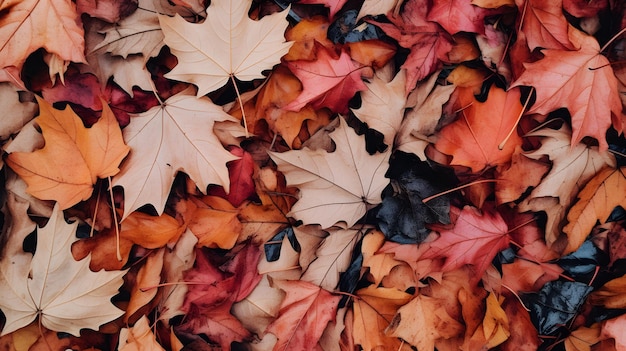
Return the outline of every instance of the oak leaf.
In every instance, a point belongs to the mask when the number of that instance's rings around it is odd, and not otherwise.
[[[469,91],[465,91],[459,98],[460,108],[463,108],[457,120],[445,126],[439,133],[439,137],[435,145],[438,150],[453,157],[450,164],[470,167],[472,172],[478,172],[487,167],[508,163],[517,146],[521,144],[521,139],[514,130],[518,118],[523,109],[520,100],[520,91],[516,89],[505,91],[492,85],[485,103],[477,101]],[[513,128],[510,138],[506,139]]]
[[[124,139],[131,148],[131,154],[125,161],[119,174],[113,178],[113,186],[122,186],[124,190],[124,218],[143,205],[152,204],[160,215],[162,213],[173,181],[178,171],[185,171],[204,193],[210,183],[223,186],[227,193],[229,189],[229,177],[226,163],[237,158],[223,148],[213,131],[213,126],[216,121],[236,120],[206,98],[197,98],[182,92],[166,100],[164,104],[132,117],[131,122],[123,131]]]
[[[75,234],[78,223],[66,224],[62,211],[57,204],[52,215],[45,227],[38,227],[37,249],[29,264],[30,268],[26,275],[18,274],[24,269],[13,266],[11,258],[6,258],[0,262],[0,292],[3,297],[0,301],[0,307],[7,319],[1,335],[10,333],[29,324],[38,317],[42,325],[49,329],[79,336],[81,328],[88,328],[97,330],[100,325],[121,316],[124,312],[113,305],[110,300],[118,291],[123,282],[122,278],[126,271],[103,272],[92,272],[89,268],[89,257],[76,262],[71,255],[71,244],[76,241]]]
[[[618,206],[626,209],[626,199],[623,195],[626,191],[626,167],[622,167],[618,169],[606,168],[600,171],[589,181],[578,195],[578,200],[576,204],[572,206],[567,215],[568,224],[562,229],[568,237],[568,244],[564,253],[568,253],[576,251],[585,240],[598,220],[602,223],[606,222],[614,208]]]
[[[0,68],[14,66],[20,69],[28,56],[42,46],[48,53],[55,54],[63,60],[77,62],[84,62],[84,43],[82,26],[74,4],[63,0],[25,0],[23,1],[5,1],[0,4],[0,55]]]
[[[534,113],[547,114],[562,107],[567,108],[571,115],[573,133],[571,140],[571,146],[577,145],[585,136],[591,136],[597,140],[601,151],[606,150],[608,146],[604,135],[612,123],[612,115],[621,116],[621,103],[618,91],[618,82],[607,58],[600,54],[600,48],[596,39],[583,33],[577,33],[575,43],[582,48],[577,51],[573,51],[549,49],[541,50],[545,57],[540,60],[532,63],[524,64],[525,72],[510,86],[514,87],[523,85],[532,86],[536,90],[537,96],[535,104],[529,108],[528,113]]]
[[[317,59],[313,61],[302,60],[287,62],[287,66],[301,82],[303,86],[303,90],[297,98],[282,108],[289,111],[299,111],[309,102],[315,110],[326,106],[336,113],[348,113],[347,103],[353,97],[355,93],[367,89],[361,78],[362,68],[355,64],[346,52],[342,51],[338,58],[332,57],[328,49],[321,47],[317,53]]]
[[[38,198],[57,201],[61,209],[66,209],[91,196],[97,178],[104,178],[116,175],[119,171],[118,166],[130,148],[124,144],[118,122],[109,107],[105,103],[102,117],[90,128],[85,128],[80,118],[68,107],[64,110],[56,110],[45,100],[38,98],[40,114],[36,121],[40,128],[46,142],[44,147],[31,153],[13,152],[7,159],[7,164],[27,182],[29,193]]]
[[[283,153],[270,152],[270,156],[285,175],[288,185],[300,187],[300,198],[288,213],[307,224],[318,223],[327,228],[341,221],[346,222],[347,227],[354,225],[365,213],[370,206],[381,202],[381,192],[388,182],[384,175],[388,167],[389,151],[370,156],[365,150],[365,140],[348,127],[346,122],[340,116],[340,126],[330,134],[336,145],[335,151],[330,153],[320,149],[314,151],[309,149],[294,150]],[[332,196],[332,202],[328,202],[328,196]]]
[[[335,318],[338,303],[340,298],[317,286],[303,281],[287,281],[275,280],[272,285],[286,292],[286,296],[281,305],[278,318],[269,325],[266,331],[277,336],[278,341],[274,347],[273,351],[298,350],[308,350],[317,344],[328,323]]]
[[[165,37],[164,40],[179,61],[178,65],[164,77],[193,83],[198,86],[197,96],[202,96],[223,86],[230,80],[236,78],[243,81],[248,81],[264,77],[261,73],[279,63],[282,56],[287,53],[292,44],[284,41],[284,32],[288,24],[286,17],[288,11],[268,15],[256,22],[247,16],[253,0],[247,0],[234,2],[229,0],[212,1],[207,10],[207,17],[203,23],[189,23],[178,14],[173,17],[160,15],[159,20]]]

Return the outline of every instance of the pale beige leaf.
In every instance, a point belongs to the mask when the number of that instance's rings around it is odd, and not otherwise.
[[[307,224],[319,224],[324,228],[328,228],[339,222],[345,222],[347,227],[351,227],[365,214],[369,207],[375,206],[381,202],[381,192],[389,181],[385,178],[391,147],[386,152],[369,155],[365,149],[365,138],[356,134],[340,116],[340,125],[330,135],[337,147],[331,154],[321,149],[313,151],[309,149],[294,150],[283,153],[270,152],[270,156],[278,166],[279,171],[284,172],[288,186],[298,186],[301,196],[288,214]]]
[[[27,123],[32,120],[38,110],[38,107],[31,93],[21,92],[16,89],[15,86],[9,83],[0,83],[0,109],[4,114],[0,128],[0,140],[4,141],[8,139],[10,135],[15,134]]]
[[[407,112],[395,141],[395,145],[398,150],[415,154],[422,160],[427,160],[424,151],[430,143],[442,114],[443,106],[447,101],[455,88],[455,85],[439,86],[435,86],[437,74],[433,74],[429,80],[419,85],[409,96],[407,101],[408,107],[412,108]]]
[[[299,255],[299,261],[300,267],[304,270],[306,270],[310,263],[317,259],[316,252],[324,238],[328,236],[328,232],[324,231],[317,225],[308,225],[304,226],[293,227],[294,234],[301,248]]]
[[[243,300],[234,304],[231,309],[231,313],[240,320],[245,328],[258,335],[262,335],[269,324],[277,318],[282,300],[284,299],[285,293],[277,287],[270,286],[268,275],[264,275],[262,279],[251,293]]]
[[[163,105],[156,106],[145,112],[131,117],[131,122],[123,131],[124,140],[131,149],[129,156],[122,165],[120,173],[113,178],[113,185],[124,187],[124,218],[143,205],[152,204],[160,215],[163,211],[172,183],[178,171],[186,172],[202,191],[206,191],[209,184],[220,184],[228,193],[229,187],[229,177],[226,163],[237,158],[223,148],[213,131],[214,121],[236,120],[206,97],[198,98],[182,92],[166,100]]]
[[[365,16],[372,15],[372,16],[381,15],[387,15],[390,11],[394,10],[398,11],[403,2],[399,0],[364,0],[360,10],[357,17],[357,20]]]
[[[101,29],[99,33],[106,34],[105,38],[89,51],[99,51],[102,49],[114,55],[120,56],[124,58],[131,54],[143,54],[143,64],[151,57],[157,56],[164,44],[163,40],[164,36],[159,21],[159,14],[167,16],[172,16],[178,13],[185,18],[192,20],[198,16],[196,10],[180,6],[174,6],[166,0],[140,0],[137,9],[129,16],[113,24],[108,25]]]
[[[229,0],[213,0],[207,10],[207,17],[203,23],[189,23],[179,15],[173,17],[158,16],[165,36],[164,40],[178,60],[178,65],[164,76],[168,78],[192,83],[198,86],[198,97],[224,86],[232,76],[244,82],[264,77],[261,73],[279,63],[281,57],[287,53],[292,44],[285,42],[284,32],[288,25],[286,18],[288,11],[268,15],[257,21],[251,20],[248,15],[252,0],[233,1]]]
[[[386,73],[393,68],[393,64],[388,64],[377,72],[369,82],[365,82],[367,89],[361,93],[361,108],[351,110],[361,121],[367,123],[369,127],[382,133],[384,137],[384,141],[387,145],[391,145],[400,128],[404,114],[406,99],[405,91],[406,77],[406,70],[400,70],[391,81],[385,78]]]
[[[583,144],[571,145],[571,131],[564,123],[561,128],[557,130],[546,128],[527,134],[527,136],[533,136],[542,138],[542,144],[539,149],[525,154],[528,158],[537,160],[547,155],[552,163],[552,168],[542,181],[519,206],[519,211],[547,211],[551,226],[547,226],[546,239],[550,245],[558,236],[560,222],[564,217],[567,210],[583,186],[598,172],[604,168],[615,166],[615,159],[609,152],[600,152],[597,147],[588,147]],[[554,202],[544,198],[555,198]]]
[[[300,279],[319,286],[328,291],[334,291],[339,282],[340,274],[346,270],[349,266],[352,258],[352,253],[356,244],[362,236],[362,230],[358,229],[338,229],[333,228],[328,232],[330,233],[322,242],[318,249],[315,251],[317,258],[311,262],[306,270],[302,275]],[[302,247],[305,251],[308,247]]]
[[[163,347],[157,342],[156,337],[152,331],[150,325],[148,318],[144,315],[130,328],[123,328],[120,330],[118,347],[118,351],[141,351],[145,350],[156,351],[164,351]]]
[[[298,252],[294,250],[289,241],[288,236],[284,236],[282,240],[279,259],[271,262],[267,260],[265,255],[262,256],[257,267],[258,274],[266,275],[276,280],[297,280],[300,278],[302,271],[298,263],[299,257]]]
[[[188,228],[181,236],[172,250],[165,249],[163,270],[164,272],[164,283],[175,283],[172,285],[164,286],[162,292],[162,297],[157,308],[159,312],[159,320],[166,322],[171,318],[178,315],[182,315],[185,313],[182,309],[185,296],[188,291],[188,286],[185,284],[174,284],[184,280],[184,271],[192,268],[195,261],[195,247],[198,239]]]
[[[80,261],[75,261],[71,253],[71,244],[76,241],[75,234],[78,223],[69,224],[65,222],[62,212],[57,205],[46,226],[38,229],[36,254],[31,259],[29,275],[14,274],[14,269],[23,270],[12,266],[10,257],[0,262],[0,308],[6,316],[6,322],[1,335],[10,333],[29,324],[39,316],[41,324],[48,329],[79,336],[81,327],[97,330],[99,326],[120,316],[124,313],[110,302],[111,297],[118,293],[118,288],[124,283],[122,278],[126,271],[106,271],[92,272],[89,268],[90,255]]]

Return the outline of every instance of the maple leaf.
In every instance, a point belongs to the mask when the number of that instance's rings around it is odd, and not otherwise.
[[[299,0],[298,3],[301,4],[323,4],[324,6],[329,8],[329,16],[328,16],[330,20],[333,20],[338,11],[346,4],[347,0]]]
[[[284,41],[284,32],[289,22],[285,20],[288,10],[263,17],[258,21],[251,20],[247,14],[253,0],[235,2],[228,0],[215,0],[207,9],[207,17],[204,22],[199,24],[189,23],[178,15],[171,17],[159,15],[159,20],[165,36],[164,40],[179,61],[178,65],[164,76],[168,78],[189,82],[198,85],[197,96],[201,96],[220,88],[233,78],[248,81],[264,77],[260,72],[272,68],[289,49],[292,44]]]
[[[158,351],[164,351],[163,347],[158,342],[154,334],[151,329],[149,320],[144,314],[132,327],[126,328],[122,328],[120,331],[118,346],[118,350],[123,351],[137,351],[146,349]]]
[[[62,0],[26,0],[22,1],[5,1],[0,4],[0,55],[0,68],[14,66],[20,69],[28,56],[42,46],[49,53],[58,55],[61,59],[76,62],[84,62],[84,35],[78,14],[73,3]]]
[[[379,15],[383,15],[393,11],[396,14],[398,10],[403,1],[397,0],[364,0],[359,12],[357,16],[357,21],[363,17],[370,15],[374,16]]]
[[[463,330],[463,325],[451,317],[446,310],[442,300],[424,295],[418,295],[408,303],[398,309],[390,324],[385,330],[386,334],[392,336],[399,337],[403,339],[420,350],[427,351],[433,351],[437,340],[442,339],[446,339],[459,335]]]
[[[331,230],[329,235],[322,240],[315,252],[316,258],[311,262],[303,273],[300,279],[319,286],[329,291],[333,291],[339,283],[341,273],[346,271],[349,266],[352,259],[352,254],[355,246],[362,236],[362,231],[355,229],[339,229],[335,230]],[[308,245],[303,247],[312,247]]]
[[[385,347],[389,350],[397,350],[401,348],[402,341],[397,338],[390,337],[383,332],[387,328],[399,308],[411,301],[412,295],[405,292],[392,288],[385,288],[370,286],[359,290],[355,293],[358,299],[355,299],[353,307],[354,313],[354,335],[355,343],[361,345],[365,351],[377,350],[381,347]]]
[[[159,15],[170,16],[177,14],[187,17],[194,18],[197,14],[194,9],[178,6],[172,6],[168,1],[160,0],[140,0],[136,9],[131,15],[111,24],[99,29],[99,33],[105,34],[105,38],[100,41],[91,51],[98,51],[102,49],[114,55],[119,56],[125,59],[132,54],[142,54],[142,61],[144,65],[149,58],[157,56],[160,50],[164,44],[163,40],[164,36],[159,21]]]
[[[273,285],[286,292],[286,296],[281,305],[278,318],[269,325],[266,331],[277,336],[278,341],[274,347],[273,351],[286,350],[307,350],[317,343],[328,323],[334,320],[340,298],[317,286],[303,281],[288,281],[274,280]]]
[[[460,31],[477,33],[481,34],[484,33],[484,18],[488,12],[484,9],[473,5],[470,1],[460,0],[436,0],[428,13],[428,20],[439,23],[449,34],[455,34]]]
[[[127,154],[129,149],[124,143],[118,123],[108,105],[103,104],[104,109],[101,119],[90,128],[85,128],[80,118],[68,107],[64,110],[56,110],[45,100],[37,98],[40,109],[40,114],[36,121],[40,128],[46,142],[43,148],[30,153],[12,152],[7,159],[7,164],[28,183],[28,192],[37,198],[57,201],[62,209],[66,209],[91,196],[96,179],[113,176],[119,172],[118,165]]]
[[[77,12],[81,13],[85,13],[93,17],[102,19],[110,23],[114,23],[124,17],[126,17],[137,9],[137,0],[130,1],[120,0],[76,0],[76,6]]]
[[[160,215],[162,213],[174,178],[178,171],[185,171],[202,191],[206,191],[208,185],[212,183],[220,185],[228,192],[229,188],[229,178],[226,163],[237,158],[223,148],[213,131],[215,121],[236,120],[206,98],[196,98],[183,92],[166,100],[163,105],[154,107],[143,113],[133,116],[130,123],[123,131],[124,139],[131,148],[131,153],[124,163],[119,174],[113,178],[113,185],[124,187],[124,218],[144,204],[152,204]]]
[[[336,146],[334,153],[328,153],[324,150],[319,149],[314,151],[309,149],[295,150],[282,153],[269,153],[281,172],[285,174],[288,185],[300,187],[300,197],[289,213],[306,224],[320,223],[325,229],[341,221],[345,221],[348,228],[354,225],[367,211],[368,206],[375,205],[381,202],[381,192],[388,182],[384,176],[387,169],[390,151],[370,156],[365,150],[365,140],[348,127],[346,122],[340,116],[340,125],[330,134]],[[332,202],[328,202],[328,196],[332,196]]]
[[[506,137],[515,126],[522,109],[519,90],[510,90],[506,92],[499,88],[491,86],[486,102],[476,101],[471,93],[466,91],[459,99],[462,110],[457,120],[445,126],[440,132],[435,147],[440,151],[453,157],[451,164],[470,167],[472,172],[478,172],[487,167],[502,164],[509,162],[516,146],[521,144],[521,139],[514,130],[509,139],[505,142]]]
[[[532,51],[536,48],[551,49],[572,50],[577,49],[571,41],[568,33],[569,25],[563,13],[562,1],[515,0],[515,2],[519,10],[523,15],[518,18],[521,23],[520,29],[525,33],[528,46]]]
[[[447,61],[447,54],[452,48],[452,44],[449,37],[441,28],[437,23],[429,21],[426,18],[428,9],[423,2],[415,0],[410,0],[404,5],[404,9],[399,17],[394,15],[388,18],[392,23],[382,23],[371,21],[370,22],[381,28],[389,36],[397,40],[400,45],[411,50],[405,62],[401,67],[407,71],[407,75],[405,89],[406,93],[410,92],[415,86],[417,82],[425,78],[430,74],[437,70],[441,61]]]
[[[375,129],[383,134],[385,144],[391,145],[400,128],[404,116],[404,112],[406,101],[406,97],[404,89],[406,80],[406,70],[400,70],[391,80],[392,70],[392,65],[388,64],[382,69],[378,71],[370,81],[365,83],[367,89],[361,93],[361,107],[358,109],[351,109],[355,116],[367,124],[369,128]]]
[[[508,247],[509,243],[508,227],[501,216],[494,209],[483,208],[482,212],[475,208],[467,206],[461,210],[453,229],[441,231],[439,238],[430,244],[431,249],[424,254],[422,258],[430,258],[445,257],[444,271],[454,270],[466,264],[474,264],[477,273],[473,279],[480,279],[484,272],[498,252]]]
[[[550,244],[555,242],[560,232],[560,224],[565,217],[566,211],[573,202],[580,189],[599,171],[607,167],[614,167],[615,159],[611,154],[599,151],[597,147],[591,147],[579,144],[572,147],[570,143],[570,130],[568,126],[563,125],[557,130],[545,128],[526,134],[530,137],[535,136],[542,138],[542,145],[539,149],[523,154],[531,159],[538,160],[547,155],[552,162],[552,168],[541,182],[519,206],[520,211],[546,211],[548,215],[548,221],[546,225],[546,241]],[[554,201],[546,201],[550,198],[554,198]]]
[[[29,100],[27,101],[20,100],[20,93],[13,85],[6,83],[0,83],[0,111],[10,111],[12,116],[11,118],[4,121],[0,126],[0,140],[3,141],[8,139],[10,135],[16,133],[27,123],[34,117],[37,111],[37,104]]]
[[[561,107],[567,108],[571,115],[573,133],[571,140],[571,146],[577,145],[586,135],[597,139],[601,152],[609,147],[604,136],[613,121],[611,115],[620,116],[622,107],[617,89],[618,82],[607,58],[600,54],[600,48],[595,38],[582,33],[576,32],[576,39],[575,43],[582,48],[577,51],[572,51],[549,49],[541,50],[545,57],[536,62],[524,64],[525,70],[522,74],[511,86],[515,87],[520,85],[533,86],[537,94],[536,103],[528,109],[528,113],[534,113],[547,114]]]
[[[297,98],[282,108],[291,111],[299,111],[309,102],[314,109],[329,107],[333,112],[342,113],[348,113],[347,103],[357,91],[367,90],[361,78],[361,67],[357,66],[346,52],[342,51],[338,58],[333,58],[328,49],[320,48],[317,53],[317,59],[313,61],[298,60],[286,64],[303,85],[303,90]]]
[[[89,257],[79,261],[74,260],[71,253],[71,244],[76,241],[75,234],[78,223],[66,224],[62,210],[56,205],[50,219],[45,227],[38,227],[37,244],[36,251],[29,264],[29,270],[22,274],[27,267],[15,267],[9,258],[5,258],[0,264],[0,292],[3,297],[0,301],[0,307],[7,319],[1,335],[10,333],[29,324],[38,317],[42,325],[49,329],[79,336],[81,328],[97,329],[102,324],[121,316],[124,312],[109,302],[110,298],[117,294],[126,271],[101,272],[92,272],[89,268]]]
[[[622,195],[626,190],[626,167],[622,167],[618,169],[606,168],[600,171],[589,181],[578,195],[579,200],[570,210],[567,215],[568,224],[562,230],[568,235],[568,245],[564,252],[568,253],[576,251],[585,240],[598,220],[602,223],[606,222],[614,208],[618,206],[626,209],[626,198]]]

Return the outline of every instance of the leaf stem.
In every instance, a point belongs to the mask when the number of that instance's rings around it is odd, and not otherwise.
[[[626,28],[624,28],[621,30],[615,35],[603,46],[599,52],[601,53],[620,36],[625,32],[626,32]]]
[[[116,234],[116,257],[118,261],[122,261],[122,258],[120,250],[120,234],[118,226],[117,214],[116,213],[113,193],[111,179],[110,175],[108,178],[109,184],[109,191],[114,221],[115,230]]]
[[[234,87],[237,97],[242,114],[242,119],[244,124],[245,134],[246,139],[249,138],[249,134],[247,122],[244,107],[241,96],[236,82],[233,75],[231,73],[230,77]]]
[[[506,137],[504,139],[498,146],[498,150],[503,150],[506,143],[509,140],[513,133],[516,129],[521,119],[525,112],[526,108],[527,107],[533,92],[534,92],[534,87],[531,87],[531,89],[525,102],[513,126],[510,130]]]
[[[450,193],[473,185],[491,182],[497,182],[500,180],[494,179],[482,179],[484,180],[479,180],[468,183],[448,190],[429,196],[423,199],[422,202],[425,203],[432,200],[433,199]]]

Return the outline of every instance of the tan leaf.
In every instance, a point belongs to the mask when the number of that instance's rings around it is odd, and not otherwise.
[[[388,64],[376,73],[370,81],[365,83],[367,90],[361,92],[361,108],[351,110],[361,121],[367,123],[369,127],[382,133],[384,137],[384,141],[387,145],[391,145],[400,128],[404,116],[404,112],[406,101],[405,89],[406,77],[406,70],[401,70],[392,78],[393,64]]]
[[[287,53],[292,44],[285,42],[284,32],[288,24],[286,19],[287,11],[265,16],[260,21],[253,21],[247,15],[253,0],[234,1],[226,0],[213,0],[207,10],[207,16],[203,23],[189,23],[179,15],[172,17],[160,15],[159,20],[165,36],[164,40],[179,61],[178,65],[164,76],[168,78],[192,83],[198,86],[197,96],[202,96],[223,86],[233,77],[243,81],[248,81],[264,77],[261,72],[272,67],[280,62],[280,58]]]
[[[300,198],[292,208],[289,214],[307,224],[319,223],[325,229],[339,222],[346,222],[348,228],[354,225],[365,213],[370,206],[380,203],[382,190],[389,182],[384,176],[388,166],[390,148],[385,152],[369,156],[365,149],[365,141],[363,136],[358,136],[341,117],[340,126],[330,134],[337,148],[332,154],[320,149],[313,151],[309,149],[295,150],[282,153],[271,152],[270,156],[277,163],[279,170],[285,174],[288,185],[300,187]],[[330,195],[333,202],[328,201]]]
[[[222,185],[227,192],[229,188],[229,178],[226,163],[237,158],[222,147],[221,143],[213,133],[213,125],[216,121],[235,120],[207,98],[196,98],[183,92],[166,100],[163,105],[154,107],[143,113],[131,117],[131,122],[123,131],[124,139],[131,148],[131,153],[122,166],[121,171],[113,180],[113,186],[122,186],[124,190],[124,218],[144,204],[152,204],[160,215],[162,213],[173,181],[178,171],[186,172],[202,191],[206,191],[209,184]]]
[[[100,325],[121,316],[124,312],[116,307],[109,300],[118,293],[118,289],[123,283],[122,277],[127,271],[93,272],[89,269],[89,258],[78,261],[73,260],[70,246],[75,240],[75,234],[78,223],[66,224],[58,204],[46,226],[38,228],[37,248],[30,264],[30,275],[16,275],[10,259],[5,259],[0,262],[0,293],[3,297],[0,301],[0,307],[6,317],[6,323],[1,335],[5,335],[29,324],[39,316],[41,324],[46,328],[79,336],[81,328],[88,328],[97,330]]]
[[[163,347],[157,342],[156,337],[152,332],[148,318],[145,315],[137,321],[133,327],[129,328],[121,328],[119,337],[118,350],[123,351],[139,351],[143,350],[160,351],[164,351]]]
[[[126,324],[134,313],[147,304],[156,296],[158,289],[154,287],[160,283],[161,277],[161,272],[163,267],[165,248],[162,248],[149,255],[144,264],[139,271],[135,282],[131,289],[129,302],[125,312],[124,321]]]

